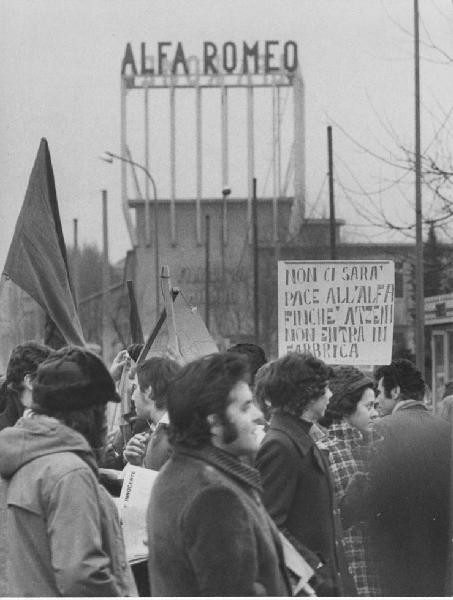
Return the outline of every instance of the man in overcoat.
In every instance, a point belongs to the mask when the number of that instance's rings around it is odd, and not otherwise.
[[[450,483],[451,472],[450,447],[450,428],[447,422],[429,412],[424,403],[425,384],[421,374],[414,364],[405,359],[399,359],[386,366],[379,367],[375,374],[378,387],[378,408],[383,416],[376,424],[377,432],[382,438],[373,460],[366,506],[372,529],[372,539],[375,550],[375,565],[384,584],[384,594],[394,596],[440,596],[445,594],[447,559],[451,539],[449,535]]]
[[[248,383],[247,364],[241,356],[225,352],[198,359],[183,367],[169,387],[167,401],[171,429],[169,437],[175,451],[160,472],[153,487],[148,512],[149,571],[152,596],[289,596],[290,591],[279,534],[261,502],[259,473],[240,458],[252,456],[258,448],[257,423],[263,417],[254,402]]]
[[[311,428],[325,412],[331,393],[328,386],[330,370],[323,362],[308,354],[291,353],[271,363],[263,383],[266,397],[271,403],[273,414],[269,427],[257,455],[256,465],[261,475],[264,490],[263,501],[269,513],[282,532],[315,568],[321,568],[330,578],[331,586],[316,591],[321,595],[353,595],[355,591],[347,566],[342,543],[342,533],[338,510],[334,503],[334,490],[327,457],[319,450],[310,434]]]

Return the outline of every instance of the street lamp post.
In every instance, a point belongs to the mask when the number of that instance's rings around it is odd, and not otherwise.
[[[231,190],[228,186],[224,186],[222,190],[222,209],[221,232],[221,263],[222,273],[221,271],[222,279],[222,292],[225,293],[226,277],[225,252],[225,247],[227,239],[227,197],[231,194]]]
[[[108,158],[100,157],[107,162],[113,162],[114,159],[133,165],[143,171],[152,185],[154,197],[154,239],[155,243],[154,254],[155,281],[156,293],[156,308],[157,314],[159,314],[160,306],[160,298],[159,289],[160,285],[159,262],[159,249],[158,226],[158,201],[157,190],[154,178],[146,167],[132,160],[108,151],[104,151]],[[146,198],[147,205],[149,202],[149,198]],[[146,218],[148,218],[148,211],[146,211]]]
[[[414,0],[414,75],[415,97],[415,206],[416,228],[416,309],[415,329],[416,355],[417,366],[424,377],[425,373],[425,345],[424,322],[424,285],[423,232],[422,199],[422,192],[421,185],[422,181],[421,162],[421,134],[420,111],[420,55],[419,48],[420,44],[419,39],[419,9],[418,0]]]

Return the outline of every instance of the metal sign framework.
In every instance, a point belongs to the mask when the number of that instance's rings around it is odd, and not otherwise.
[[[228,138],[229,88],[243,88],[246,94],[247,152],[247,179],[248,183],[247,218],[250,243],[251,237],[253,182],[255,175],[255,88],[272,88],[272,134],[273,228],[272,237],[275,244],[279,241],[278,222],[278,200],[282,195],[281,158],[281,89],[291,87],[293,92],[293,117],[294,139],[292,149],[292,165],[294,188],[294,198],[289,228],[290,235],[295,233],[304,214],[305,196],[305,127],[304,86],[299,67],[290,72],[282,67],[271,73],[229,73],[225,71],[207,75],[200,73],[200,63],[196,56],[187,59],[188,73],[174,73],[170,65],[163,65],[162,74],[155,75],[150,73],[124,72],[121,76],[121,156],[128,156],[127,131],[127,100],[130,92],[141,91],[144,101],[144,166],[149,172],[149,96],[153,89],[167,88],[169,92],[170,168],[170,228],[172,245],[177,245],[175,212],[176,190],[176,97],[179,89],[193,88],[195,95],[196,147],[196,236],[198,245],[202,243],[202,215],[201,211],[203,166],[202,159],[202,117],[204,88],[219,88],[221,97],[221,159],[222,187],[228,186],[229,177],[229,151]],[[127,161],[121,161],[121,191],[123,210],[132,245],[137,246],[137,237],[129,209],[127,173]],[[223,216],[223,241],[227,244],[227,215],[224,203]],[[149,201],[149,180],[145,180],[145,194]]]

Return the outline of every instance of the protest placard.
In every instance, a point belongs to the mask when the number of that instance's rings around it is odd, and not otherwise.
[[[391,361],[394,315],[394,261],[375,261],[278,261],[278,342],[280,356],[292,351],[299,352],[309,352],[329,364],[351,364],[370,365],[387,364]]]
[[[148,556],[146,516],[151,491],[158,472],[153,470],[127,464],[123,471],[124,478],[119,500],[116,504],[119,512],[122,527],[127,559],[131,564],[146,560]]]

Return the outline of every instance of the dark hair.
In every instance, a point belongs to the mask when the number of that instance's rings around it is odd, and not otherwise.
[[[41,406],[33,405],[34,412],[54,417],[67,426],[84,436],[93,450],[99,450],[105,446],[106,441],[105,437],[106,417],[106,404],[97,404],[79,410],[65,411],[52,411],[52,415]]]
[[[23,390],[23,379],[28,374],[35,377],[38,366],[54,351],[47,346],[34,341],[29,341],[15,347],[11,353],[7,367],[6,380],[9,388],[19,393]]]
[[[5,380],[0,382],[0,412],[2,412],[6,409],[8,402],[8,400],[13,393],[15,397],[17,394],[12,390],[8,388],[8,382]]]
[[[255,375],[259,368],[267,362],[264,350],[259,346],[255,344],[251,343],[239,343],[229,348],[226,352],[231,352],[245,356],[249,364],[252,383],[254,382]]]
[[[135,343],[128,346],[127,347],[127,352],[131,358],[136,363],[144,347],[144,343]]]
[[[331,370],[324,362],[308,353],[290,353],[273,362],[272,367],[266,376],[263,392],[270,401],[273,409],[282,409],[300,417],[309,404],[322,396],[328,383]]]
[[[266,382],[272,371],[274,364],[273,362],[267,362],[260,367],[255,374],[254,389],[254,395],[260,409],[263,413],[265,420],[267,421],[271,418],[270,401],[266,395]]]
[[[211,442],[211,428],[207,420],[208,416],[214,414],[223,419],[230,401],[229,396],[231,391],[238,382],[242,381],[249,382],[249,368],[246,360],[243,356],[228,352],[214,354],[192,361],[181,369],[169,386],[167,397],[167,405],[171,427],[170,432],[170,440],[173,444],[179,443],[198,448]]]
[[[423,400],[425,393],[425,383],[420,372],[412,362],[406,359],[397,359],[390,364],[378,367],[375,371],[375,378],[377,382],[383,377],[383,387],[387,396],[390,397],[391,391],[398,386],[400,387],[400,396],[402,400],[406,400],[410,399],[417,400]]]
[[[332,395],[324,415],[319,421],[319,424],[326,427],[330,426],[335,421],[340,421],[346,416],[350,416],[355,412],[365,390],[368,389],[374,389],[374,384],[373,380],[365,375],[357,368],[350,366],[344,367],[334,367],[332,370],[332,376],[329,382],[329,387],[332,391]]]
[[[140,390],[143,392],[151,385],[153,392],[153,398],[157,409],[161,409],[166,408],[168,388],[170,383],[182,368],[176,361],[166,357],[159,357],[155,356],[144,361],[137,366],[136,372]]]

